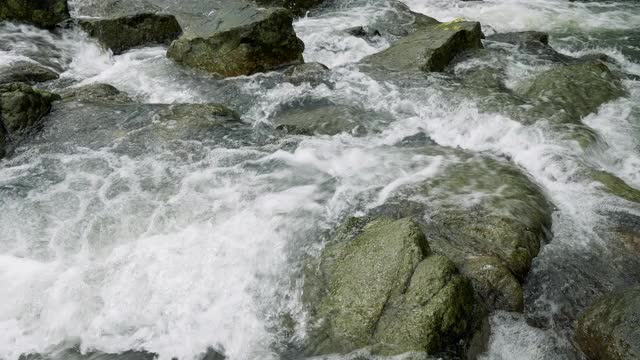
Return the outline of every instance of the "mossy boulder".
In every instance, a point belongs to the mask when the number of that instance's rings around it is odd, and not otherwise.
[[[254,5],[235,2],[219,10],[206,31],[202,29],[190,31],[172,43],[167,52],[167,56],[179,64],[213,73],[217,73],[226,77],[246,75],[273,70],[288,64],[303,63],[303,57],[304,43],[297,37],[292,25],[293,19],[291,12],[282,8],[260,9]]]
[[[47,29],[52,29],[59,23],[70,18],[67,0],[2,0],[0,3],[0,20],[23,22]]]
[[[108,84],[98,83],[71,88],[66,90],[60,94],[64,102],[65,101],[78,101],[89,102],[112,103],[129,103],[133,101],[127,94]]]
[[[320,5],[326,1],[324,0],[255,0],[260,5],[264,5],[269,6],[286,8],[296,15],[304,15],[306,11]]]
[[[441,23],[425,27],[401,39],[389,48],[381,52],[365,57],[362,61],[364,65],[395,71],[415,71],[436,72],[443,71],[457,55],[468,49],[482,48],[481,40],[483,36],[479,22],[454,21],[449,23]]]
[[[164,44],[168,45],[182,34],[182,30],[176,18],[172,15],[167,15],[146,13],[121,17],[101,19],[85,19],[79,20],[79,24],[90,36],[94,38],[103,46],[108,49],[111,49],[114,54],[119,54],[130,49],[137,47],[152,45]]]
[[[582,314],[578,322],[575,338],[578,344],[589,360],[628,360],[640,358],[640,287],[636,286],[606,296],[597,301]]]
[[[619,77],[609,70],[607,66],[599,62],[591,62],[557,67],[539,74],[532,79],[530,83],[517,91],[520,95],[532,102],[535,108],[552,109],[557,112],[561,113],[561,117],[564,121],[577,122],[582,118],[598,110],[601,105],[625,95],[625,91]]]
[[[590,170],[586,172],[588,177],[602,185],[605,191],[611,194],[632,202],[640,203],[640,190],[634,188],[629,185],[623,180],[616,176],[608,172],[600,170]]]
[[[392,220],[381,218],[366,222],[362,219],[354,218],[347,220],[334,240],[327,245],[318,261],[307,265],[304,300],[310,307],[313,318],[307,349],[308,354],[313,355],[350,352],[367,346],[375,354],[394,355],[412,351],[434,353],[440,351],[465,339],[471,326],[474,308],[473,290],[469,281],[458,273],[454,264],[445,257],[432,254],[425,236],[418,224],[409,219]]]
[[[14,84],[0,85],[0,113],[3,125],[9,134],[25,131],[34,125],[45,115],[50,111],[52,102],[60,99],[59,95],[37,90],[27,85],[19,83],[12,83]]]
[[[476,289],[488,308],[514,311],[521,309],[521,294],[517,284],[522,283],[541,247],[549,238],[552,208],[541,189],[516,167],[508,162],[483,155],[473,155],[462,151],[434,146],[425,146],[421,148],[408,149],[412,155],[422,154],[447,159],[447,165],[442,167],[438,173],[423,181],[401,187],[380,206],[370,211],[370,216],[385,216],[393,218],[413,217],[419,221],[434,252],[446,255],[473,281]]]
[[[6,152],[6,145],[11,141],[32,128],[43,117],[49,113],[52,102],[59,99],[59,96],[46,92],[36,90],[27,85],[19,83],[0,85],[0,158],[4,156]]]
[[[471,279],[475,291],[483,300],[490,310],[502,310],[514,312],[523,312],[524,304],[523,290],[519,281],[503,263],[499,258],[492,256],[480,256],[468,258],[461,271]]]
[[[5,84],[17,82],[32,84],[58,79],[59,75],[54,71],[40,65],[33,63],[24,61],[20,61],[11,64],[8,66],[0,68],[0,84]]]

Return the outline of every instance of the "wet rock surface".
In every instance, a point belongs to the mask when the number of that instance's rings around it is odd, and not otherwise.
[[[365,224],[353,239],[349,239],[349,233],[357,229],[359,220],[351,219],[343,227],[343,232],[325,248],[318,264],[308,266],[305,295],[313,309],[314,318],[312,342],[306,349],[311,354],[346,353],[369,345],[376,354],[393,355],[413,351],[438,352],[464,338],[471,325],[474,308],[473,291],[468,280],[458,274],[454,264],[444,256],[432,254],[427,241],[418,224],[409,219],[392,220],[378,219]]]
[[[95,84],[85,85],[68,89],[60,94],[64,101],[96,102],[107,103],[129,103],[133,101],[127,94],[108,84],[97,83]]]
[[[475,22],[454,21],[454,22],[429,26],[403,38],[386,50],[369,56],[362,60],[362,64],[392,71],[423,71],[428,72],[443,71],[458,54],[465,50],[477,48],[482,48],[481,38],[483,37],[479,23]]]
[[[302,53],[304,49],[304,43],[298,39],[292,26],[293,17],[289,11],[281,8],[265,9],[260,9],[250,4],[238,3],[229,5],[218,11],[215,17],[208,26],[206,32],[191,31],[172,43],[167,52],[167,56],[182,65],[222,75],[228,77],[252,74],[276,69],[285,65],[303,62]]]
[[[576,341],[589,359],[618,360],[637,359],[640,355],[640,306],[640,287],[636,286],[606,296],[596,302],[583,313],[578,322],[576,333]]]
[[[168,15],[145,13],[132,15],[122,17],[102,19],[83,19],[79,20],[80,27],[99,42],[102,46],[113,51],[116,55],[128,50],[136,47],[158,45],[164,44],[168,45],[182,34],[182,30],[176,18],[172,15]]]
[[[23,22],[35,25],[36,26],[48,29],[54,28],[57,24],[69,18],[69,12],[67,0],[3,0],[0,4],[0,21],[5,20]]]
[[[19,82],[34,85],[32,84],[58,79],[59,77],[58,73],[48,68],[29,62],[22,61],[9,64],[10,65],[0,67],[0,85],[16,82]]]

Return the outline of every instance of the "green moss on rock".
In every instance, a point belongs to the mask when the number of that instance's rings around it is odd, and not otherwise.
[[[48,29],[54,28],[57,24],[69,18],[70,17],[67,2],[67,0],[2,0],[0,3],[0,20],[14,21],[30,23],[36,26]]]
[[[389,48],[381,52],[369,56],[363,59],[362,63],[371,66],[396,71],[419,71],[434,72],[443,71],[455,57],[464,50],[482,48],[481,40],[483,36],[479,22],[456,21],[451,23],[443,23],[435,25],[427,26],[400,40]]]
[[[605,296],[590,307],[583,313],[578,322],[575,339],[588,359],[599,360],[631,360],[640,358],[640,287],[636,286],[631,288]]]
[[[167,56],[182,65],[229,77],[252,74],[272,70],[285,65],[303,62],[302,53],[304,49],[304,44],[296,35],[292,25],[293,17],[288,10],[280,8],[261,10],[250,4],[234,3],[220,10],[214,20],[208,27],[207,31],[192,31],[173,42],[167,52]]]
[[[451,261],[442,256],[432,255],[425,237],[418,224],[409,219],[392,220],[381,218],[372,221],[363,226],[363,219],[354,218],[345,222],[335,240],[328,244],[315,267],[308,269],[305,281],[305,301],[312,309],[314,325],[310,332],[307,353],[312,354],[347,353],[367,346],[376,354],[393,355],[413,351],[437,352],[464,338],[468,331],[474,306],[472,289],[468,280],[459,275],[455,266]]]
[[[119,54],[132,48],[149,45],[165,44],[168,45],[182,34],[182,30],[176,18],[172,15],[164,15],[148,13],[139,14],[115,18],[101,19],[87,19],[79,20],[79,24],[90,36],[94,38],[104,47],[112,50],[114,54]]]

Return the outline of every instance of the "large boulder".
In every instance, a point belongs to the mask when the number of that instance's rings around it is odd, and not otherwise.
[[[458,273],[454,264],[444,256],[432,254],[425,236],[418,224],[409,219],[393,220],[382,218],[367,222],[362,219],[348,219],[334,240],[327,245],[319,259],[307,265],[306,271],[304,300],[310,307],[313,318],[307,350],[309,354],[347,353],[368,346],[374,354],[393,355],[408,352],[421,352],[436,353],[465,340],[473,323],[474,305],[473,291],[469,281]]]
[[[36,26],[48,29],[54,28],[57,24],[69,18],[70,17],[67,2],[67,0],[2,0],[0,3],[0,20],[24,22],[32,24]]]
[[[6,84],[15,82],[19,82],[31,84],[43,82],[58,79],[59,75],[52,70],[37,64],[25,61],[19,61],[6,66],[0,67],[0,84]]]
[[[522,310],[523,299],[521,285],[542,245],[548,239],[551,222],[551,207],[540,188],[516,167],[508,162],[482,155],[473,155],[462,151],[434,146],[425,146],[408,149],[407,156],[416,156],[420,154],[447,159],[449,163],[428,179],[399,187],[382,205],[369,212],[370,217],[384,216],[394,218],[414,217],[419,222],[428,238],[431,249],[450,258],[472,282],[477,293],[489,309],[516,311]]]
[[[583,313],[578,322],[575,338],[580,347],[589,360],[623,360],[640,359],[640,287],[636,286],[605,296],[590,307]]]
[[[598,110],[601,105],[621,97],[626,93],[619,77],[612,73],[607,66],[599,62],[590,62],[557,67],[541,73],[536,76],[525,86],[518,90],[518,94],[530,100],[533,104],[534,108],[553,109],[564,122],[579,122],[581,118]]]
[[[143,46],[162,44],[168,45],[182,34],[182,30],[176,18],[172,15],[167,15],[147,13],[131,15],[116,18],[96,19],[85,19],[79,20],[79,24],[90,36],[94,38],[103,46],[108,49],[111,49],[114,54],[119,54],[132,48]]]
[[[229,77],[252,74],[272,70],[285,65],[303,62],[302,53],[304,49],[304,44],[296,35],[292,25],[293,19],[292,15],[288,10],[280,8],[260,9],[253,5],[235,2],[219,11],[208,27],[207,32],[202,28],[188,32],[179,39],[173,42],[167,52],[167,56],[180,64]]]
[[[108,84],[98,83],[85,85],[67,89],[60,94],[63,101],[76,101],[89,102],[112,103],[129,103],[133,101],[127,94],[122,92],[113,86]]]
[[[8,142],[21,134],[29,130],[44,116],[50,111],[52,102],[59,99],[57,95],[36,90],[24,84],[18,83],[11,83],[13,84],[0,85],[0,157],[3,157],[5,153],[5,147]]]
[[[466,50],[482,48],[481,40],[483,36],[479,22],[454,21],[449,23],[441,23],[425,26],[400,40],[389,48],[383,51],[364,58],[361,63],[377,68],[382,68],[394,71],[417,71],[436,72],[443,71],[456,56]]]

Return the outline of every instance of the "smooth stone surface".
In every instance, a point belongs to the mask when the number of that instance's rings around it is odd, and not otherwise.
[[[96,83],[68,89],[62,92],[61,95],[63,101],[76,101],[91,102],[114,103],[129,103],[133,101],[127,94],[108,84]]]
[[[259,9],[253,5],[241,3],[234,3],[218,11],[215,18],[209,23],[206,29],[202,28],[190,31],[172,43],[167,52],[167,56],[182,65],[229,77],[251,74],[273,70],[283,66],[303,62],[302,53],[304,49],[304,43],[297,37],[292,25],[293,17],[289,11],[281,8],[265,9]]]
[[[146,13],[115,18],[101,19],[83,19],[78,21],[80,25],[89,35],[97,40],[102,46],[113,51],[116,55],[133,48],[137,47],[163,44],[168,45],[182,34],[182,30],[176,18],[172,15],[165,15]]]
[[[389,48],[381,52],[365,57],[360,63],[378,68],[382,68],[393,71],[416,71],[435,72],[444,71],[451,61],[464,50],[482,48],[481,38],[483,37],[479,23],[475,22],[454,21],[454,22],[429,26],[403,38]]]
[[[0,67],[0,85],[16,82],[20,82],[34,85],[32,84],[58,79],[59,75],[54,71],[40,65],[34,63],[23,61],[12,63],[7,66]]]

